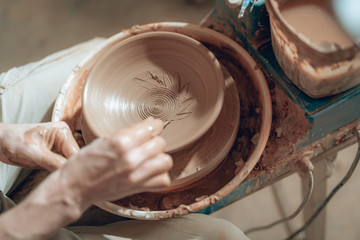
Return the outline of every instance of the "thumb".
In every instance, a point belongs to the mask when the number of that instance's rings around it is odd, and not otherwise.
[[[62,167],[67,161],[68,160],[64,157],[49,150],[50,149],[44,148],[46,149],[43,149],[41,160],[38,164],[41,167],[51,172],[57,170],[57,169]]]
[[[71,156],[75,154],[79,151],[80,148],[72,134],[71,131],[67,131],[67,136],[63,142],[62,147],[62,151],[65,157],[69,158]]]
[[[70,129],[68,128],[62,128],[60,129],[56,129],[57,132],[55,140],[54,145],[57,146],[57,149],[61,149],[61,151],[66,158],[68,158],[79,151],[79,147]]]

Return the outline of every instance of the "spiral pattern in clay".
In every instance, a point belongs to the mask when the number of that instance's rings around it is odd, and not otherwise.
[[[141,119],[145,119],[149,117],[153,117],[165,121],[171,120],[171,118],[177,111],[178,106],[178,102],[176,94],[172,91],[166,88],[161,87],[150,89],[142,94],[137,106],[137,112]]]

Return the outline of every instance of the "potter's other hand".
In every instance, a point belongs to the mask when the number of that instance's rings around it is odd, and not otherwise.
[[[64,179],[68,179],[67,185],[74,189],[79,189],[87,204],[98,201],[105,200],[115,200],[133,194],[146,191],[153,191],[160,190],[170,185],[170,180],[168,172],[171,168],[173,163],[171,157],[164,153],[165,146],[165,142],[163,138],[159,136],[165,124],[160,120],[149,118],[143,122],[121,131],[109,138],[101,138],[97,139],[87,146],[82,149],[79,153],[70,158],[68,163],[61,170]]]
[[[50,123],[32,124],[6,124],[0,123],[0,145],[1,149],[0,154],[0,161],[5,163],[27,168],[43,168],[52,171],[64,165],[69,157],[78,151],[79,148],[67,124],[63,122],[48,122]]]
[[[32,192],[17,206],[0,215],[0,239],[49,239],[61,227],[65,226],[79,218],[88,207],[97,202],[107,200],[116,200],[135,193],[158,190],[162,189],[170,184],[168,171],[172,166],[172,160],[170,156],[163,153],[165,146],[164,139],[158,136],[164,127],[164,123],[159,120],[149,119],[139,124],[118,133],[111,137],[96,139],[77,153],[71,156],[65,165],[52,173]],[[40,145],[39,149],[51,146],[56,135],[61,133],[47,135],[46,131],[36,131],[36,127],[20,131],[15,129],[6,135],[11,138],[10,133],[16,130],[18,135],[23,132],[23,137],[17,137],[18,141],[30,138],[30,144]],[[60,143],[54,147],[66,152]],[[33,150],[36,155],[39,150]],[[51,132],[51,128],[44,128]],[[14,139],[11,143],[16,144]]]

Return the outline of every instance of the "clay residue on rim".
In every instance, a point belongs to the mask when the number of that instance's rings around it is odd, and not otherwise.
[[[310,122],[306,119],[304,111],[297,105],[289,99],[289,98],[280,87],[270,81],[268,81],[272,99],[273,111],[273,121],[268,143],[265,149],[261,159],[255,169],[253,175],[257,171],[262,171],[273,172],[279,166],[289,159],[297,151],[296,147],[301,142],[306,140],[304,138],[310,130],[311,126]]]
[[[81,96],[86,78],[90,70],[86,70],[81,73],[80,81],[79,79],[74,86],[72,86],[74,93],[74,94],[69,95],[67,100],[66,100],[69,104],[64,105],[64,109],[61,111],[63,112],[62,116],[62,120],[66,122],[69,126],[72,131],[75,132],[81,129],[80,127],[81,105],[82,105],[81,100]],[[74,68],[77,69],[77,67]]]

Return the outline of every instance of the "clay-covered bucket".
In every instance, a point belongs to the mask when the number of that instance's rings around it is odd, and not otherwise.
[[[360,83],[360,50],[350,38],[348,43],[347,38],[339,40],[325,40],[318,43],[313,40],[319,38],[316,34],[323,35],[324,31],[309,31],[310,27],[307,23],[310,22],[324,21],[327,19],[335,19],[330,8],[331,1],[327,0],[304,1],[294,0],[267,0],[266,6],[270,19],[271,37],[272,45],[276,59],[286,75],[297,87],[311,97],[318,98],[336,94],[351,88]],[[291,12],[291,16],[296,16],[301,15],[301,11],[304,11],[303,21],[296,19],[291,19],[292,24],[290,24],[290,19],[285,18],[284,11],[285,6],[290,6],[292,11],[295,7],[299,9],[297,13]],[[336,21],[329,21],[329,25],[324,23],[325,28],[334,28],[341,32],[341,28],[337,25]],[[313,6],[319,10],[318,14],[309,14],[315,12],[310,8],[304,8],[308,6]],[[346,42],[341,44],[332,41]],[[338,35],[346,35],[345,30],[344,33]]]

